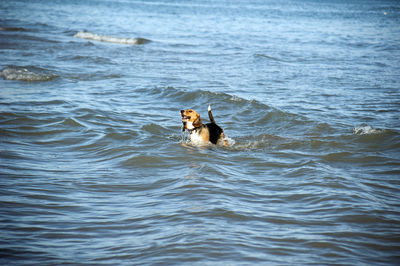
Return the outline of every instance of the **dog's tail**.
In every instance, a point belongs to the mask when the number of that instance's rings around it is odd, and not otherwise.
[[[208,108],[208,112],[209,118],[211,123],[215,124],[215,121],[212,114],[211,110],[211,106],[209,104]]]

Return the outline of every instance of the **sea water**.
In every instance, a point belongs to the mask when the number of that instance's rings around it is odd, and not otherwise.
[[[7,265],[31,264],[184,265],[302,264],[395,265],[400,264],[400,85],[400,5],[398,1],[314,0],[268,1],[142,1],[106,0],[80,1],[15,1],[0,1],[0,263]],[[207,108],[211,104],[216,122],[234,142],[230,147],[196,147],[182,137],[180,109],[191,108],[199,112],[204,123],[208,123]]]

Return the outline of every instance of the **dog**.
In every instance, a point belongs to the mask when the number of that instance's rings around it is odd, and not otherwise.
[[[229,146],[229,144],[224,133],[223,129],[216,124],[211,111],[211,107],[209,104],[208,108],[208,112],[209,118],[211,123],[203,124],[198,113],[192,109],[181,110],[182,121],[183,125],[183,131],[187,130],[189,133],[189,140],[193,143],[203,145],[211,143],[217,145]]]

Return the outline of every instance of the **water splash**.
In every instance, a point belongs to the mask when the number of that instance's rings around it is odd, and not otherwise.
[[[225,140],[227,142],[229,147],[233,147],[235,145],[236,141],[233,139],[227,136],[226,136],[222,139],[224,140],[220,142],[223,143],[224,143]]]

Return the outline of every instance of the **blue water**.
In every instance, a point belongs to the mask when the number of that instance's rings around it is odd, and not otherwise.
[[[198,265],[289,264],[399,265],[400,259],[400,1],[260,1],[123,1],[111,0],[67,1],[0,1],[0,263],[7,265],[105,264],[110,265],[194,264]],[[214,118],[233,143],[230,147],[209,146],[199,147],[187,141],[187,135],[182,133],[180,111],[190,107],[200,113],[204,122],[208,122],[207,107],[210,103],[213,109]]]

